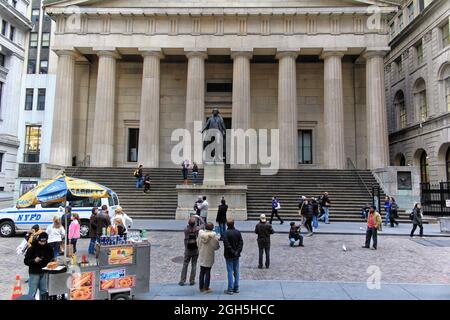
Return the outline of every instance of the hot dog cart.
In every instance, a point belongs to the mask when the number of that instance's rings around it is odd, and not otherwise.
[[[101,244],[106,242],[96,243],[96,249],[95,260],[87,263],[79,263],[72,265],[60,267],[54,270],[48,270],[48,292],[49,296],[63,296],[67,295],[69,300],[131,300],[136,293],[145,293],[149,292],[150,269],[150,243],[145,240],[137,242],[129,242],[121,244]]]

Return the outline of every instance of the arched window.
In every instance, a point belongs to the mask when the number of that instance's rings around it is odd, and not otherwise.
[[[444,99],[445,105],[446,106],[445,111],[450,112],[450,64],[447,63],[441,70],[440,72],[439,79],[442,83],[442,90],[444,95]]]
[[[399,153],[395,156],[394,161],[394,165],[397,166],[406,166],[406,159],[403,153]]]
[[[402,154],[400,158],[400,162],[399,165],[402,166],[406,166],[406,159],[404,155]]]
[[[404,95],[402,91],[398,91],[395,96],[394,101],[394,107],[398,115],[398,127],[401,129],[406,127],[407,125],[407,117],[406,108],[404,100]]]
[[[420,163],[421,181],[422,183],[426,183],[429,182],[428,171],[428,160],[427,153],[424,151],[423,151],[420,157]]]
[[[416,82],[414,86],[414,100],[416,112],[417,116],[416,119],[421,122],[426,120],[428,116],[428,110],[427,99],[425,81],[421,78],[419,78]]]
[[[446,157],[446,169],[447,177],[447,181],[450,181],[450,146],[447,150]]]

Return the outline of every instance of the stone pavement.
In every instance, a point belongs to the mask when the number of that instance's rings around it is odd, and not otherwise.
[[[151,285],[149,293],[137,295],[134,299],[141,300],[450,300],[450,285],[428,284],[382,284],[379,289],[369,289],[366,283],[336,282],[288,281],[265,281],[245,280],[240,282],[240,294],[227,295],[223,291],[227,288],[226,281],[215,282],[211,284],[212,293],[201,293],[196,286],[185,286],[181,287],[176,284],[159,284]]]
[[[329,224],[319,223],[319,227],[315,232],[318,234],[330,234],[353,235],[363,235],[366,231],[366,224],[363,222],[335,222]],[[157,220],[147,220],[133,219],[133,229],[146,229],[152,231],[182,231],[186,225],[186,221],[182,220],[167,220],[163,219]],[[412,224],[402,223],[397,227],[383,226],[383,230],[379,235],[400,236],[408,236],[412,228]],[[436,223],[437,224],[424,224],[424,235],[427,237],[450,237],[450,233],[440,233],[440,225]],[[242,232],[249,232],[253,233],[257,221],[236,221],[235,224],[237,229],[238,229]],[[286,220],[284,224],[282,225],[274,221],[273,226],[275,233],[288,233],[290,220]],[[419,229],[416,230],[416,235],[418,235]],[[300,221],[296,221],[297,225]],[[306,231],[304,227],[302,230]]]

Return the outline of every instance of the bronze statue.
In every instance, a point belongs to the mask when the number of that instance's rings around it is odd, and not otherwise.
[[[215,129],[220,132],[222,137],[221,141],[217,141],[217,146],[218,150],[222,150],[223,151],[225,139],[226,129],[224,121],[222,117],[220,116],[218,108],[214,108],[212,112],[212,116],[208,118],[207,122],[201,132],[202,134],[206,131],[211,129]],[[215,135],[207,135],[207,140],[204,140],[203,145],[203,150],[205,150],[207,146],[217,139]],[[207,159],[214,159],[214,161],[222,161],[222,156],[218,154],[216,158],[216,151],[212,149],[211,154],[207,155]]]

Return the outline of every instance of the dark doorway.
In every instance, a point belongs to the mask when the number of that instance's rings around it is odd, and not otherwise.
[[[138,153],[139,133],[139,128],[129,128],[128,131],[128,144],[127,161],[130,162],[137,162],[138,158]]]

